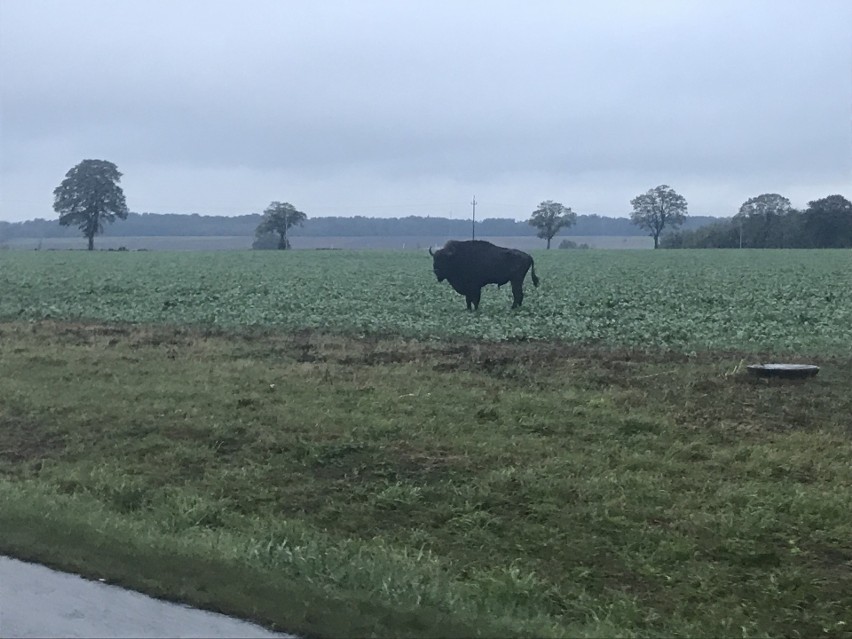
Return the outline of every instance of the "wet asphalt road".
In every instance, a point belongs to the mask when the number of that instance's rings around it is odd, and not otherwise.
[[[114,586],[82,579],[78,576],[55,571],[43,566],[23,562],[6,557],[0,557],[0,637],[7,639],[22,637],[286,637],[293,636],[273,633],[257,625],[229,617],[159,600]]]

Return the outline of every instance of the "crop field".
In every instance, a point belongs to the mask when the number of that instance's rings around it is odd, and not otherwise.
[[[535,290],[527,279],[525,306],[512,313],[510,287],[487,286],[479,314],[464,313],[464,301],[446,284],[436,283],[427,253],[332,251],[210,253],[10,252],[0,253],[0,319],[83,319],[114,322],[189,324],[222,327],[262,326],[289,329],[316,329],[425,338],[470,338],[488,340],[553,340],[687,351],[702,349],[764,351],[783,353],[849,352],[852,348],[852,254],[848,251],[701,251],[685,252],[557,251],[535,253],[542,286]]]
[[[435,279],[426,252],[345,251],[171,252],[0,251],[0,552],[241,617],[305,637],[849,637],[852,619],[852,251],[535,251],[540,288],[526,282],[524,307],[512,311],[509,287],[485,289],[479,313],[467,313],[463,298]],[[758,379],[746,373],[745,364],[762,361],[815,362],[822,370],[810,380]]]

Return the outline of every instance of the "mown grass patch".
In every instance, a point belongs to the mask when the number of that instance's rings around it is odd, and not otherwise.
[[[654,636],[841,636],[852,596],[852,483],[850,429],[852,370],[848,356],[812,357],[824,370],[806,383],[756,380],[744,373],[742,353],[684,355],[583,347],[559,342],[504,344],[348,337],[307,331],[241,330],[55,322],[0,324],[0,490],[1,550],[77,569],[87,566],[123,583],[311,635]],[[174,557],[184,563],[178,572],[159,568]]]

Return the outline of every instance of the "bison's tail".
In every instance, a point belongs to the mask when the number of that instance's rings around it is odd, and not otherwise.
[[[535,287],[539,287],[539,279],[535,273],[534,262],[531,257],[531,275],[532,281]]]

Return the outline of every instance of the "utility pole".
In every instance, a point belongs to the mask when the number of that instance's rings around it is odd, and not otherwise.
[[[475,210],[477,202],[476,203],[475,195],[471,203],[472,205],[472,239],[475,240]]]

